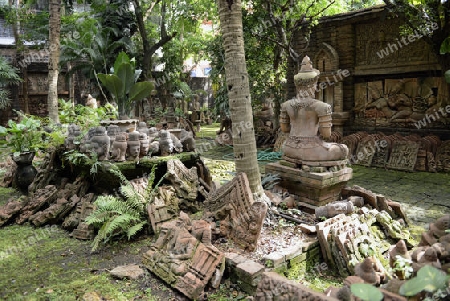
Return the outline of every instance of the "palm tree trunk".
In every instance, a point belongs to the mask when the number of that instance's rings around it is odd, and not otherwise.
[[[50,50],[48,70],[48,81],[49,85],[48,92],[48,105],[49,119],[55,123],[59,123],[58,108],[58,80],[59,70],[58,66],[60,54],[60,40],[61,18],[61,0],[50,0],[49,5],[49,50]]]
[[[237,172],[245,172],[249,180],[250,187],[253,193],[260,194],[262,193],[261,179],[257,159],[257,152],[253,122],[253,114],[251,104],[251,98],[249,86],[249,80],[246,66],[242,22],[241,0],[219,0],[218,5],[220,21],[220,25],[223,37],[223,43],[225,51],[225,71],[230,110],[233,127],[233,140],[235,163]]]

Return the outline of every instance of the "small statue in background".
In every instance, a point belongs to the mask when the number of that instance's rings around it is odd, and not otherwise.
[[[139,158],[140,150],[140,143],[139,139],[140,133],[136,131],[132,131],[134,132],[129,133],[128,144],[128,149],[127,149],[129,157],[128,159],[131,161],[133,160],[137,160]]]
[[[86,106],[87,106],[93,109],[97,109],[98,108],[98,104],[96,99],[91,96],[93,95],[89,94],[86,97],[85,95],[86,99]]]
[[[90,140],[91,148],[92,152],[96,153],[99,161],[107,160],[109,158],[110,142],[110,137],[106,134],[106,130],[104,126],[99,126],[95,128],[94,135]]]
[[[162,156],[166,156],[171,154],[174,150],[174,144],[169,131],[165,130],[160,130],[159,137],[160,137],[159,144],[159,149]]]
[[[64,145],[66,149],[71,150],[78,148],[75,142],[75,139],[81,135],[81,130],[79,126],[75,124],[70,124],[68,127],[68,135],[65,140]]]
[[[126,134],[124,133],[120,133],[116,135],[116,139],[113,143],[111,153],[111,159],[118,162],[122,162],[126,160],[127,142]]]
[[[139,157],[142,157],[147,156],[147,155],[149,151],[149,147],[150,145],[149,140],[146,133],[140,132],[139,136],[140,148],[140,153]]]

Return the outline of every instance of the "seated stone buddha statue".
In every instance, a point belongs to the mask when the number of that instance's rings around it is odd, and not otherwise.
[[[300,164],[313,161],[337,161],[346,159],[348,154],[348,149],[346,145],[334,143],[327,143],[320,138],[328,139],[331,135],[332,117],[332,111],[330,105],[314,98],[319,75],[319,70],[313,68],[310,58],[306,55],[302,62],[300,72],[294,76],[294,80],[297,93],[296,97],[285,102],[281,105],[280,120],[280,126],[282,131],[289,134],[282,149],[284,160],[295,163]]]

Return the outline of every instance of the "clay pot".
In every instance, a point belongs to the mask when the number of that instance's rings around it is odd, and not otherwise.
[[[37,174],[37,170],[32,164],[33,159],[36,153],[32,152],[25,152],[18,155],[12,155],[13,161],[17,164],[17,168],[14,179],[15,186],[20,189],[26,191],[28,190],[28,186],[32,183],[34,179]]]

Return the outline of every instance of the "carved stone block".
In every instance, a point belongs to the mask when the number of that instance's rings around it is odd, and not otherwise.
[[[329,171],[321,172],[309,172],[293,167],[285,166],[278,163],[268,163],[265,168],[266,173],[278,174],[281,179],[279,185],[287,190],[292,194],[298,196],[300,201],[317,206],[321,206],[334,201],[337,201],[340,197],[341,190],[352,177],[352,169],[344,166],[342,169],[336,170],[331,167]]]
[[[158,239],[152,245],[149,251],[144,254],[142,262],[148,269],[173,287],[178,290],[191,299],[198,299],[219,265],[223,263],[224,259],[223,253],[211,245],[206,245],[198,241],[187,229],[187,220],[180,218],[180,219],[167,222],[162,225]]]
[[[167,163],[167,172],[168,174],[166,178],[171,181],[172,184],[175,189],[178,196],[186,200],[192,201],[196,201],[199,183],[197,172],[197,168],[193,167],[189,169],[178,159],[173,160],[169,160]]]
[[[387,167],[391,169],[410,171],[413,171],[416,163],[419,148],[419,144],[413,141],[395,141],[393,145],[389,160]]]
[[[447,140],[440,145],[437,151],[436,157],[435,158],[437,172],[438,171],[450,172],[450,140]]]
[[[244,173],[240,173],[231,181],[214,191],[210,193],[204,203],[206,217],[212,217],[216,220],[220,221],[220,234],[226,236],[244,249],[251,251],[255,250],[262,226],[267,210],[267,206],[261,202],[254,202],[252,193],[250,189],[247,177]]]
[[[327,296],[326,295],[312,290],[301,284],[286,278],[274,272],[264,272],[258,286],[254,298],[255,301],[265,301],[280,300],[291,301],[304,300],[327,301],[335,301],[340,300],[335,298]]]
[[[148,213],[152,228],[155,233],[157,233],[162,223],[175,219],[176,219],[179,213],[179,200],[175,194],[175,191],[173,187],[166,186],[158,187],[158,192],[153,201],[147,208]]]

